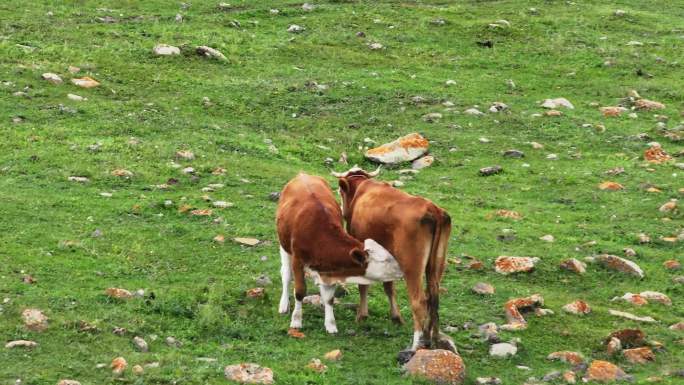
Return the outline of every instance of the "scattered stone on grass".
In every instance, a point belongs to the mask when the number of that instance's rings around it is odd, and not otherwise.
[[[562,362],[568,363],[574,366],[577,366],[583,364],[585,360],[581,353],[570,351],[558,351],[556,352],[550,353],[547,357],[548,360],[558,360]]]
[[[496,343],[500,342],[498,334],[498,328],[496,324],[491,322],[480,325],[478,328],[480,335],[484,341],[491,343]]]
[[[609,309],[609,314],[615,316],[628,319],[631,320],[641,322],[653,323],[657,322],[656,320],[649,316],[645,316],[641,317],[630,313]]]
[[[522,272],[529,272],[533,270],[535,266],[540,260],[539,258],[535,257],[525,257],[503,256],[499,256],[495,261],[495,268],[496,272],[504,275]]]
[[[342,359],[342,353],[340,349],[336,349],[325,353],[324,358],[325,359],[329,361],[338,361]]]
[[[539,238],[540,240],[551,243],[555,241],[555,239],[553,235],[548,234]]]
[[[648,303],[647,299],[638,294],[628,293],[627,293],[621,297],[615,297],[611,300],[614,301],[620,301],[620,300],[629,302],[637,306],[640,306],[648,304]]]
[[[274,384],[273,372],[270,368],[262,367],[256,364],[250,363],[242,363],[240,364],[225,366],[224,373],[225,377],[229,380],[245,384]]]
[[[624,186],[619,183],[610,181],[605,181],[601,183],[598,186],[600,190],[609,191],[616,191],[623,190]]]
[[[543,306],[544,301],[540,294],[534,294],[529,297],[527,297],[508,300],[504,306],[505,313],[508,323],[502,326],[501,329],[506,330],[519,330],[527,328],[527,323],[522,314],[522,313],[532,311]]]
[[[60,76],[54,73],[43,73],[41,76],[42,79],[47,81],[53,84],[61,84],[64,82],[63,81]]]
[[[541,107],[549,109],[554,109],[559,108],[561,107],[570,109],[574,109],[574,107],[572,103],[565,98],[560,97],[562,98],[549,99],[545,99],[541,105]]]
[[[420,157],[426,153],[430,143],[418,133],[412,133],[389,143],[384,144],[378,147],[367,150],[364,156],[372,161],[387,164],[393,164],[412,161]]]
[[[640,293],[641,294],[639,295],[648,300],[660,303],[667,306],[671,306],[672,302],[670,298],[666,295],[662,293],[653,291],[644,291]]]
[[[506,150],[503,154],[504,157],[511,158],[522,158],[525,156],[524,152],[518,150],[512,149],[508,149],[510,150]]]
[[[21,315],[25,326],[28,330],[32,331],[41,332],[47,329],[48,325],[48,318],[41,310],[33,308],[27,308],[22,311]]]
[[[623,370],[610,362],[598,360],[594,360],[589,367],[585,378],[587,381],[606,382],[610,382],[628,379],[629,378]]]
[[[590,307],[585,301],[577,300],[562,307],[564,311],[572,314],[583,315],[588,314],[592,311]]]
[[[595,257],[595,260],[607,268],[642,278],[644,277],[643,270],[635,263],[629,260],[613,255],[606,254],[602,254]]]
[[[147,352],[149,351],[149,347],[146,341],[142,338],[136,335],[133,339],[133,343],[138,351],[143,352]]]
[[[223,61],[227,60],[227,59],[220,51],[210,47],[206,46],[200,46],[196,47],[196,49],[197,54],[206,58],[215,59]]]
[[[501,112],[508,109],[509,108],[508,105],[505,104],[501,102],[493,102],[488,111],[494,113]]]
[[[586,271],[586,264],[574,258],[571,258],[561,262],[560,266],[562,269],[574,272],[578,274],[584,274]]]
[[[548,110],[550,111],[546,111],[545,114],[546,116],[553,117],[561,116],[563,115],[562,111],[556,110]]]
[[[630,363],[635,364],[642,364],[653,361],[655,360],[655,356],[651,348],[647,347],[640,347],[638,348],[626,349],[622,351],[624,356]]]
[[[439,121],[444,116],[440,113],[434,112],[430,113],[429,113],[422,116],[422,119],[426,122],[431,123]]]
[[[680,321],[680,322],[674,324],[670,326],[669,327],[670,330],[683,331],[684,331],[684,321]]]
[[[522,216],[519,212],[511,210],[502,209],[495,211],[495,215],[502,218],[507,218],[515,220],[521,220]]]
[[[492,166],[486,167],[479,169],[479,174],[482,176],[489,176],[497,174],[502,172],[503,168],[499,165],[496,165]]]
[[[644,152],[644,159],[649,162],[655,164],[659,164],[667,162],[673,158],[663,150],[660,144],[654,143],[651,147]]]
[[[165,44],[158,44],[153,47],[153,53],[158,56],[167,56],[180,55],[180,49],[177,47]]]
[[[428,155],[417,159],[413,161],[411,166],[413,170],[418,170],[431,166],[435,160],[433,156],[429,155]]]
[[[86,183],[90,181],[89,178],[81,176],[70,176],[67,178],[69,181],[81,183]]]
[[[496,377],[477,377],[476,380],[476,384],[479,385],[501,385],[502,383],[501,379],[500,379]]]
[[[27,340],[15,340],[7,343],[6,342],[5,348],[9,349],[17,347],[21,347],[30,348],[37,347],[38,343],[33,341]]]
[[[620,116],[623,112],[628,111],[628,109],[620,106],[608,106],[606,107],[602,107],[599,109],[603,116],[607,117],[611,117]]]
[[[56,384],[59,385],[80,385],[82,384],[78,381],[69,379],[62,379]]]
[[[85,77],[79,78],[75,78],[71,79],[71,82],[75,85],[82,88],[92,88],[97,87],[101,84],[98,81],[90,77],[86,76]]]
[[[422,349],[415,352],[413,356],[403,367],[408,375],[414,377],[428,380],[432,382],[441,384],[458,385],[462,384],[465,379],[465,366],[463,361],[460,356],[450,351],[441,349],[430,350]]]
[[[310,360],[310,361],[306,366],[306,368],[314,371],[318,373],[322,373],[326,371],[327,370],[327,366],[321,362],[321,360],[317,358],[314,358]]]
[[[139,376],[143,374],[144,374],[144,368],[140,365],[135,365],[132,367],[132,371],[135,375]]]
[[[374,43],[370,43],[368,46],[370,50],[379,50],[383,49],[383,45],[381,43],[375,42]]]
[[[495,288],[491,285],[487,283],[482,282],[478,282],[473,286],[472,291],[478,294],[483,295],[493,295],[495,292]]]
[[[264,288],[258,287],[254,288],[252,288],[247,290],[245,294],[249,298],[261,298],[264,296],[265,292]]]
[[[634,105],[636,109],[642,110],[646,110],[648,111],[658,109],[664,109],[665,105],[659,102],[649,100],[645,99],[640,99],[635,101]]]
[[[305,29],[305,28],[296,24],[292,24],[288,26],[287,31],[287,32],[292,33],[300,33],[306,30]]]
[[[490,346],[489,355],[493,357],[500,357],[504,358],[510,356],[514,356],[517,352],[517,346],[513,344],[509,343],[497,343]]]
[[[646,336],[644,332],[639,329],[621,329],[610,334],[605,342],[609,342],[613,338],[617,339],[623,347],[628,348],[640,347],[646,345]]]
[[[464,111],[464,114],[474,116],[480,116],[485,114],[476,108],[469,108]]]
[[[128,365],[126,360],[122,357],[117,357],[112,360],[112,361],[110,366],[112,370],[113,374],[118,375],[122,374],[124,372]]]
[[[659,211],[664,213],[668,213],[676,210],[678,205],[677,204],[678,200],[676,199],[670,199],[670,200],[659,207]]]
[[[104,291],[106,295],[112,298],[121,299],[128,299],[133,297],[133,294],[129,291],[125,289],[117,288],[108,288]]]
[[[298,339],[302,339],[305,338],[305,334],[299,330],[295,328],[289,328],[287,333],[290,337]]]
[[[116,169],[112,171],[111,170],[111,175],[114,176],[119,177],[128,178],[133,176],[133,173],[131,171],[124,169]]]
[[[261,241],[255,238],[243,237],[237,237],[232,239],[234,240],[234,241],[240,244],[247,246],[255,246],[261,243]]]

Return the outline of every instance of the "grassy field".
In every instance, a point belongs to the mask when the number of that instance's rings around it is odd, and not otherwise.
[[[369,321],[357,325],[352,306],[336,306],[338,337],[325,334],[322,309],[304,307],[304,340],[287,337],[289,318],[277,315],[280,286],[278,249],[273,219],[276,203],[268,198],[299,171],[329,176],[328,156],[337,171],[347,168],[336,160],[346,151],[350,163],[373,168],[362,156],[365,137],[379,144],[414,131],[428,137],[436,163],[406,181],[403,190],[429,198],[452,214],[454,226],[448,257],[474,256],[486,264],[477,272],[450,263],[443,282],[441,324],[460,327],[452,335],[467,366],[469,385],[479,376],[495,376],[512,385],[568,366],[545,360],[550,351],[571,350],[617,363],[641,383],[656,375],[660,384],[682,383],[667,372],[684,368],[683,335],[667,326],[684,319],[683,288],[661,264],[670,258],[683,262],[683,242],[663,242],[683,229],[682,212],[661,213],[657,209],[684,188],[683,172],[671,164],[645,165],[642,155],[650,140],[658,141],[669,154],[677,154],[683,147],[660,134],[654,114],[667,115],[670,130],[681,123],[684,106],[684,9],[680,1],[320,1],[311,12],[303,10],[301,2],[233,1],[231,10],[217,10],[217,1],[193,1],[188,8],[175,1],[49,1],[0,2],[0,298],[0,340],[30,339],[40,344],[32,349],[0,349],[0,384],[50,385],[65,377],[91,384],[225,384],[223,366],[250,361],[273,369],[278,384],[408,384],[394,358],[410,342],[411,326],[392,325],[381,286],[371,288]],[[518,355],[505,360],[489,358],[487,346],[462,324],[505,323],[503,305],[508,299],[540,293],[555,316],[530,317],[528,330],[502,333],[502,340],[522,339]],[[608,358],[601,343],[609,332],[635,326],[666,346],[653,363],[633,366],[620,357]],[[584,277],[558,269],[561,259],[582,258],[601,252],[622,255],[625,247],[633,248],[646,275],[643,281],[590,264]],[[614,106],[632,90],[667,105],[666,110],[605,119],[596,106]],[[492,268],[498,255],[538,256],[542,261],[534,273],[501,277]],[[661,291],[674,300],[671,308],[655,303],[639,308],[609,299],[644,290]],[[40,308],[51,320],[43,333],[26,331],[20,313],[28,307]],[[537,116],[541,99],[565,97],[576,106],[559,117]],[[345,356],[321,375],[304,368],[309,360],[339,347]],[[119,301],[104,296],[105,288],[145,289],[145,298]],[[659,323],[641,324],[609,316],[608,308],[653,316]],[[191,216],[185,209],[212,208],[203,195],[235,204],[207,216]],[[587,300],[594,312],[583,317],[563,313],[561,306],[576,299]],[[462,112],[476,105],[485,112],[495,100],[508,104],[508,112],[473,117]],[[244,297],[262,273],[273,279],[262,299]],[[151,48],[160,42],[182,47],[179,57],[154,57]],[[193,52],[197,45],[208,45],[225,53],[226,61],[204,59]],[[126,357],[130,368],[118,380],[107,366],[117,356]],[[497,294],[485,298],[470,292],[474,282],[493,283]],[[70,83],[71,77],[92,76],[102,86],[85,90]],[[490,216],[497,209],[517,210],[525,217],[520,222]],[[598,183],[611,179],[626,186],[619,192],[599,191]],[[244,247],[230,240],[243,235],[264,241],[256,247]],[[480,178],[479,167],[503,165],[503,174]],[[132,337],[143,336],[151,346],[148,354],[136,351]],[[132,375],[130,365],[160,362],[141,376]],[[398,285],[402,316],[411,319],[404,288]],[[40,78],[45,71],[59,74],[65,82],[57,86]],[[387,168],[378,178],[389,181],[399,179],[398,168]],[[502,151],[515,148],[525,152],[524,159],[503,158]],[[178,150],[193,151],[195,160],[174,159]],[[517,237],[508,243],[496,238],[510,228]],[[184,342],[179,349],[164,344],[167,335]],[[444,116],[431,124],[421,118],[434,111]],[[605,170],[624,166],[622,176],[604,176]],[[131,170],[129,179],[110,175],[114,169]],[[638,233],[650,234],[653,243],[638,244]],[[212,193],[201,190],[213,182],[225,185]],[[195,176],[183,174],[173,163],[196,170]],[[356,287],[341,302],[357,303]],[[287,33],[290,23],[306,28],[299,34]],[[88,183],[69,182],[70,175],[90,178]],[[538,239],[547,233],[556,237],[552,244]],[[88,98],[80,102],[67,99],[69,93]],[[122,337],[111,332],[117,326],[128,330]],[[488,27],[501,18],[511,26]],[[426,103],[412,103],[413,96],[424,96]],[[26,274],[36,279],[31,285],[21,281]],[[372,51],[368,44],[378,42],[384,48]],[[544,149],[532,149],[531,141],[543,143]],[[218,166],[227,170],[223,175],[211,174]],[[663,192],[645,192],[648,183]],[[83,321],[97,329],[83,332]],[[226,243],[211,240],[220,233]],[[647,132],[649,141],[634,137]],[[491,41],[491,49],[476,43]]]

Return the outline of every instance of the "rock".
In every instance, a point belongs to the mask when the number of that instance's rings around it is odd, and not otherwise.
[[[571,384],[575,384],[576,382],[576,376],[575,372],[571,371],[564,371],[562,377],[566,383]]]
[[[609,191],[616,191],[623,190],[624,186],[616,182],[609,181],[605,181],[601,183],[598,186],[600,190]]]
[[[223,201],[215,201],[211,203],[213,207],[221,209],[233,207],[235,203]]]
[[[533,270],[535,266],[540,260],[539,258],[506,256],[499,256],[495,261],[495,268],[496,272],[505,275],[514,273],[525,272],[529,272]]]
[[[175,158],[181,160],[190,161],[195,159],[195,156],[193,152],[188,150],[180,150],[175,153]]]
[[[320,359],[314,358],[306,365],[306,369],[307,368],[314,371],[318,373],[322,373],[326,371],[327,370],[327,366],[320,361]]]
[[[638,294],[627,293],[621,297],[616,297],[612,299],[612,301],[623,300],[631,303],[635,305],[640,306],[648,304],[648,303],[647,299]]]
[[[603,382],[611,382],[621,380],[629,378],[624,371],[615,365],[611,363],[606,361],[594,360],[588,368],[586,376],[586,380],[590,381]]]
[[[522,314],[524,312],[532,311],[543,306],[544,301],[540,294],[533,294],[532,296],[520,298],[512,299],[506,302],[504,306],[505,313],[508,323],[502,326],[501,329],[506,330],[519,330],[527,328],[527,323]]]
[[[479,385],[501,385],[502,383],[501,379],[500,379],[496,377],[477,377],[476,380],[476,384]]]
[[[641,294],[639,295],[648,300],[656,302],[663,304],[667,306],[671,306],[672,302],[670,298],[666,295],[662,293],[653,291],[644,291],[640,293]]]
[[[517,352],[517,348],[515,345],[508,343],[498,343],[490,346],[489,355],[493,357],[503,357],[514,356]]]
[[[634,104],[635,107],[640,110],[645,110],[664,109],[665,105],[661,103],[658,102],[645,99],[638,99]]]
[[[178,348],[182,347],[183,343],[175,338],[176,337],[169,336],[167,338],[166,336],[165,343],[168,345],[166,346]]]
[[[243,364],[230,365],[225,367],[224,372],[225,377],[229,380],[245,384],[273,384],[274,382],[272,370],[268,368],[259,366],[259,365],[251,363],[241,363]]]
[[[549,99],[545,99],[541,105],[541,107],[550,109],[554,109],[562,107],[570,109],[574,109],[574,107],[571,102],[566,99],[567,98],[562,98]]]
[[[67,93],[67,98],[73,101],[85,101],[88,99],[83,97],[82,97],[78,95],[69,93],[68,95]]]
[[[445,85],[450,86],[456,85],[458,83],[454,80],[452,79],[450,79],[445,82]]]
[[[147,343],[143,338],[137,336],[133,338],[133,342],[137,350],[141,352],[147,352],[149,351],[149,347]]]
[[[550,110],[544,113],[546,114],[544,115],[552,117],[562,116],[564,114],[560,111],[556,110]]]
[[[255,246],[261,243],[261,241],[255,238],[241,237],[240,237],[233,238],[234,241],[240,244],[248,246]]]
[[[220,51],[210,47],[206,46],[199,46],[195,49],[197,54],[206,58],[215,59],[223,61],[227,60],[227,59]]]
[[[546,157],[546,159],[551,160],[558,160],[558,155],[556,154],[548,154]]]
[[[411,166],[413,170],[419,170],[428,167],[433,164],[434,160],[434,156],[428,155],[417,159],[413,161]]]
[[[132,368],[132,372],[136,375],[140,376],[141,375],[144,373],[144,368],[140,365],[134,365]]]
[[[53,84],[61,84],[64,82],[63,81],[60,76],[54,73],[43,73],[41,76],[42,79],[47,81]]]
[[[80,385],[82,384],[78,381],[69,379],[62,379],[56,384],[59,385]],[[16,384],[19,385],[19,383]]]
[[[656,144],[651,145],[651,147],[644,152],[644,159],[650,163],[659,164],[667,162],[673,158],[665,152],[660,145],[656,143]]]
[[[287,32],[292,33],[300,33],[306,30],[305,29],[305,28],[295,24],[291,24],[287,29]]]
[[[70,80],[73,84],[82,88],[92,88],[97,87],[101,84],[98,81],[92,78],[85,76],[86,77],[78,78],[74,78]]]
[[[570,365],[576,366],[580,365],[584,363],[584,358],[581,353],[569,351],[559,351],[551,353],[547,356],[547,360],[558,360],[562,362],[572,364]]]
[[[609,269],[618,271],[635,276],[642,278],[645,276],[641,268],[635,263],[629,260],[613,255],[606,254],[602,254],[595,257],[595,260],[604,266]]]
[[[554,381],[558,379],[562,376],[562,373],[559,371],[552,371],[543,376],[542,381],[545,382],[550,382]]]
[[[32,348],[37,346],[38,345],[36,342],[28,340],[14,340],[16,341],[11,341],[6,344],[5,348],[9,349],[13,348],[18,347]]]
[[[423,155],[427,152],[430,143],[418,133],[412,133],[394,141],[366,151],[365,156],[368,159],[375,162],[387,164],[393,164],[415,160]]]
[[[643,364],[655,360],[655,356],[651,348],[647,347],[639,347],[641,348],[626,349],[622,351],[624,356],[630,363],[635,364]]]
[[[590,306],[586,302],[581,300],[578,300],[563,306],[563,310],[569,313],[574,314],[580,315],[589,314],[591,310]]]
[[[512,149],[505,151],[503,154],[504,157],[511,158],[521,158],[525,157],[524,152],[518,150]]]
[[[32,331],[41,332],[47,329],[48,325],[48,317],[44,315],[42,311],[38,309],[32,308],[27,308],[22,311],[21,315],[25,326],[28,330]]]
[[[341,350],[337,349],[325,353],[324,358],[325,359],[329,361],[338,361],[342,359],[342,354]]]
[[[90,181],[89,178],[80,176],[69,176],[68,179],[69,181],[81,183],[86,183]]]
[[[654,323],[657,322],[656,320],[651,317],[648,316],[642,317],[637,316],[630,313],[618,311],[617,310],[609,309],[609,314],[615,316],[624,318],[635,321],[642,322]]]
[[[167,56],[180,55],[180,49],[177,47],[165,44],[158,44],[153,47],[153,53],[158,56]]]
[[[116,169],[111,172],[112,177],[113,176],[128,178],[134,175],[133,174],[131,171],[124,169]]]
[[[669,327],[670,330],[680,331],[684,331],[684,321],[680,321],[680,322],[674,324],[670,326]]]
[[[115,375],[119,375],[123,373],[127,367],[127,361],[122,357],[116,357],[118,358],[113,359],[110,366],[112,370],[112,371]]]
[[[478,294],[483,295],[493,295],[495,292],[495,288],[491,285],[487,283],[480,282],[478,283],[477,283],[473,286],[472,291]]]
[[[502,172],[503,168],[499,165],[495,165],[495,166],[486,167],[482,168],[478,171],[481,176],[489,176],[497,174]]]
[[[264,288],[258,287],[256,288],[252,288],[247,290],[245,293],[248,298],[259,298],[263,297],[265,292]]]
[[[459,385],[463,383],[465,379],[465,366],[461,357],[451,351],[440,349],[430,350],[422,349],[415,352],[413,356],[403,367],[406,372],[409,376],[425,379],[431,382],[442,384]]]
[[[623,251],[627,257],[634,257],[637,255],[636,251],[631,248],[624,248]]]
[[[560,267],[565,270],[572,271],[578,274],[584,274],[586,271],[586,264],[574,258],[571,258],[561,262]]]
[[[193,174],[195,173],[195,169],[192,167],[186,167],[181,170],[181,172],[184,174]]]
[[[464,111],[464,114],[474,116],[480,116],[485,114],[476,108],[469,108]]]
[[[495,113],[503,111],[508,109],[509,108],[508,105],[505,104],[500,102],[493,102],[489,109],[489,112]]]
[[[675,283],[680,284],[684,284],[684,276],[675,276],[677,277],[673,277],[672,280]]]
[[[628,111],[628,109],[620,106],[606,106],[608,107],[603,107],[599,108],[599,111],[606,117],[611,117],[620,116],[623,112]]]
[[[498,328],[496,324],[491,322],[480,325],[478,328],[478,330],[484,341],[492,343],[499,343]]]
[[[555,241],[555,237],[554,239],[553,235],[547,234],[549,235],[545,235],[539,238],[540,240],[551,243]]]
[[[112,298],[123,299],[128,299],[133,297],[133,294],[129,291],[124,289],[118,288],[107,288],[105,291],[105,295],[106,295]]]
[[[304,333],[295,328],[289,328],[287,333],[288,335],[289,336],[296,339],[302,339],[306,337]]]
[[[622,346],[621,342],[618,338],[612,337],[610,337],[606,344],[607,349],[607,353],[610,357],[614,355],[622,350]]]
[[[608,342],[613,338],[619,340],[622,346],[627,348],[640,347],[646,345],[646,336],[644,332],[639,329],[623,329],[613,332],[609,335],[607,340]]]
[[[667,212],[671,212],[677,209],[677,204],[678,200],[676,199],[671,199],[671,200],[665,203],[659,207],[659,211],[667,213]]]
[[[369,49],[374,50],[379,50],[383,49],[383,45],[379,43],[375,42],[368,45]]]
[[[263,274],[258,277],[255,280],[256,283],[258,287],[268,286],[272,284],[272,282],[270,278],[267,274]]]
[[[422,119],[426,122],[431,123],[435,122],[439,120],[443,117],[441,113],[433,112],[431,113],[429,113],[422,116]]]
[[[502,209],[498,210],[494,213],[497,217],[506,218],[516,220],[520,220],[523,218],[521,214],[519,212],[510,210]]]

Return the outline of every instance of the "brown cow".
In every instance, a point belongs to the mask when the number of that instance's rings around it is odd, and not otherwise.
[[[447,245],[451,230],[450,216],[444,210],[424,198],[413,196],[394,188],[386,183],[373,180],[380,170],[369,173],[355,166],[345,173],[332,173],[338,178],[343,204],[342,208],[349,234],[358,239],[372,238],[389,251],[397,260],[405,278],[414,322],[414,337],[411,349],[414,350],[421,346],[443,347],[455,351],[455,346],[449,338],[439,332],[438,308],[439,304],[439,286],[445,267]],[[392,282],[385,282],[385,291],[389,298],[391,315],[394,320],[401,322]],[[367,286],[359,285],[361,299],[356,318],[363,319],[368,315],[367,300]],[[422,289],[425,276],[427,290]]]
[[[344,282],[368,284],[374,281],[391,281],[401,278],[401,271],[395,259],[384,249],[372,239],[368,239],[363,243],[347,234],[343,227],[342,213],[327,182],[322,178],[301,173],[285,186],[281,194],[276,215],[276,222],[281,254],[281,273],[283,288],[278,311],[283,315],[289,311],[289,284],[293,274],[295,283],[295,307],[293,311],[290,328],[302,328],[302,301],[306,293],[305,270],[309,270],[320,288],[321,297],[325,310],[325,328],[330,333],[338,333],[332,307],[335,283]]]

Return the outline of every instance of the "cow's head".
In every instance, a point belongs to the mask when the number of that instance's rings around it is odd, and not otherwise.
[[[332,175],[338,178],[339,186],[339,192],[342,199],[342,210],[345,217],[349,217],[346,211],[355,195],[357,187],[363,182],[367,180],[375,177],[379,174],[381,166],[372,172],[368,172],[355,165],[346,172],[339,173],[332,170]]]

